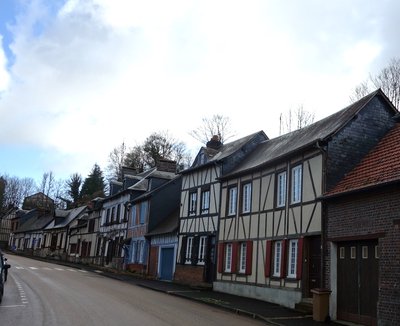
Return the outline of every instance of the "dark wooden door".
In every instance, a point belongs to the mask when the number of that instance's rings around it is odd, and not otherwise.
[[[338,319],[349,321],[365,325],[376,325],[378,292],[379,263],[377,247],[378,243],[376,239],[375,240],[359,241],[339,243],[337,257],[338,257],[337,270],[337,315]]]
[[[302,281],[303,285],[303,297],[312,297],[313,295],[311,291],[312,289],[321,287],[321,240],[320,236],[316,236],[312,237],[306,237],[304,243],[303,275]]]

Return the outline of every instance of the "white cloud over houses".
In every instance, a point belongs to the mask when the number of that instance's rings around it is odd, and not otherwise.
[[[201,118],[215,114],[229,116],[239,137],[262,129],[270,136],[276,136],[279,129],[279,114],[302,105],[320,118],[340,109],[349,103],[349,96],[356,85],[395,55],[394,47],[387,39],[386,26],[392,28],[400,23],[384,21],[396,1],[386,1],[387,6],[372,2],[367,6],[363,1],[338,1],[320,4],[313,1],[295,3],[268,1],[192,1],[69,0],[60,8],[50,7],[49,2],[36,0],[25,4],[11,28],[13,39],[10,47],[14,55],[13,65],[5,70],[6,56],[0,51],[0,99],[0,145],[31,146],[41,150],[45,169],[65,174],[77,172],[85,174],[95,162],[104,163],[109,152],[123,141],[132,146],[141,142],[153,131],[167,130],[190,146],[200,146],[187,133],[201,123]]]
[[[9,75],[6,68],[7,62],[6,56],[3,50],[2,43],[2,38],[3,38],[0,34],[0,100],[1,98],[1,92],[3,91],[7,88],[9,80]]]

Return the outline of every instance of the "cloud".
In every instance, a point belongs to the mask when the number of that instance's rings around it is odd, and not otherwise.
[[[2,44],[2,40],[3,38],[1,34],[0,37],[0,100],[1,98],[1,92],[5,90],[7,88],[9,81],[9,76],[8,72],[6,68],[7,62],[6,56],[3,49]]]
[[[289,4],[273,1],[190,1],[70,0],[51,7],[52,1],[37,1],[27,2],[10,28],[14,41],[9,45],[14,55],[13,65],[5,70],[5,54],[0,50],[0,89],[4,89],[0,99],[0,144],[38,147],[49,164],[61,169],[88,170],[96,162],[104,162],[109,152],[123,141],[132,146],[140,143],[153,131],[167,130],[191,146],[199,146],[188,135],[189,131],[196,128],[204,117],[214,114],[222,114],[230,117],[238,137],[263,129],[270,137],[277,136],[279,114],[302,105],[320,118],[336,111],[348,104],[350,92],[383,58],[395,53],[390,46],[388,28],[398,27],[397,21],[384,21],[393,3],[364,5],[361,1],[338,1],[321,4],[312,0]]]

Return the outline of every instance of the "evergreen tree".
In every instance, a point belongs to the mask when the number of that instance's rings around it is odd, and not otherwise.
[[[104,194],[105,188],[105,184],[104,180],[103,173],[100,168],[99,165],[95,164],[91,172],[88,176],[84,181],[80,192],[80,197],[86,200],[89,200],[99,196],[101,197],[106,195]]]
[[[67,187],[67,192],[70,197],[71,198],[74,205],[76,207],[81,197],[80,189],[82,184],[82,176],[77,173],[75,173],[70,176],[70,179],[66,181]]]

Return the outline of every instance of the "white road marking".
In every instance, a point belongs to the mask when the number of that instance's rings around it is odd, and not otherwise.
[[[37,270],[39,268],[35,267],[28,267],[33,270]]]
[[[19,269],[23,269],[25,268],[21,266],[17,266],[14,268]]]
[[[67,269],[67,270],[72,272],[76,272],[76,270],[72,269]]]
[[[10,305],[8,306],[0,305],[0,309],[3,308],[12,308],[21,307],[25,307],[25,305]]]
[[[55,268],[55,270],[62,271],[64,271],[64,269],[60,268]]]

